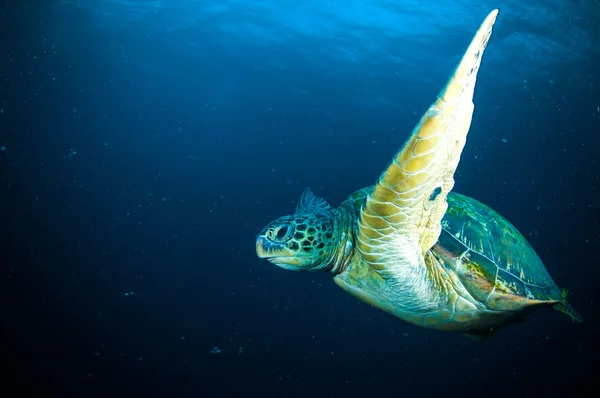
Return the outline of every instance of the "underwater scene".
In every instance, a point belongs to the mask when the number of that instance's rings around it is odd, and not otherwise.
[[[0,139],[1,349],[5,380],[2,397],[485,397],[594,396],[600,383],[598,299],[600,270],[600,0],[429,0],[23,0],[0,2]]]

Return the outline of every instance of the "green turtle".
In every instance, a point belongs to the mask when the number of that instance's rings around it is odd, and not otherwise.
[[[581,317],[566,300],[566,290],[559,289],[526,239],[514,226],[492,209],[474,199],[452,192],[454,176],[470,125],[473,112],[473,92],[482,56],[489,40],[499,10],[494,10],[487,17],[474,37],[457,68],[438,98],[422,117],[408,140],[398,152],[373,186],[356,191],[336,209],[308,190],[304,192],[293,214],[279,218],[267,225],[257,237],[256,246],[257,255],[284,269],[309,271],[324,270],[333,273],[336,284],[362,301],[415,325],[438,330],[462,332],[473,338],[483,338],[503,326],[520,321],[534,309],[551,307],[568,315],[575,321],[582,321]]]

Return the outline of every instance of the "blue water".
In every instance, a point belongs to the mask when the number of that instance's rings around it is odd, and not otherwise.
[[[579,396],[595,385],[599,350],[597,314],[600,170],[597,155],[600,139],[600,2],[589,0],[408,1],[374,0],[171,1],[26,0],[0,4],[0,236],[2,244],[2,359],[11,371],[5,374],[23,396],[306,397],[486,396],[493,397]],[[473,123],[456,177],[455,190],[480,200],[502,213],[528,238],[558,285],[570,289],[570,301],[586,320],[580,325],[553,311],[541,311],[480,343],[461,336],[417,328],[367,306],[337,288],[328,274],[286,272],[255,256],[255,235],[272,219],[292,212],[305,186],[336,206],[352,192],[373,183],[445,83],[480,23],[494,7],[501,10],[479,74]]]

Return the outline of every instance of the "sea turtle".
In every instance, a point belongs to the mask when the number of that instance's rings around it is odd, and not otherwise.
[[[257,237],[256,250],[259,257],[287,270],[324,270],[333,273],[336,284],[362,301],[415,325],[438,330],[462,332],[473,338],[482,338],[505,325],[520,321],[531,311],[543,307],[552,307],[578,321],[583,320],[566,300],[566,291],[558,288],[537,255],[521,233],[497,212],[472,198],[450,192],[454,184],[453,176],[466,140],[474,107],[472,100],[477,73],[498,12],[494,10],[487,17],[477,32],[457,68],[436,101],[424,114],[410,137],[381,175],[375,185],[356,191],[336,209],[307,189],[303,194],[294,214],[282,217],[268,224]]]

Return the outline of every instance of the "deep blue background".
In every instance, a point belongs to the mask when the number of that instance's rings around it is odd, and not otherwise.
[[[256,396],[293,397],[436,396],[577,396],[597,384],[598,328],[600,139],[600,2],[589,1],[428,1],[238,1],[7,1],[0,3],[0,163],[2,360],[8,367],[6,388],[18,387],[10,396]],[[502,213],[527,236],[560,287],[570,288],[570,300],[587,321],[580,325],[553,311],[543,311],[479,344],[461,336],[417,328],[366,306],[337,288],[328,274],[302,274],[283,271],[255,257],[254,237],[273,218],[292,212],[305,185],[336,206],[353,191],[373,183],[440,89],[486,14],[495,7],[502,9],[478,79],[474,120],[457,175],[455,190],[479,199]]]

